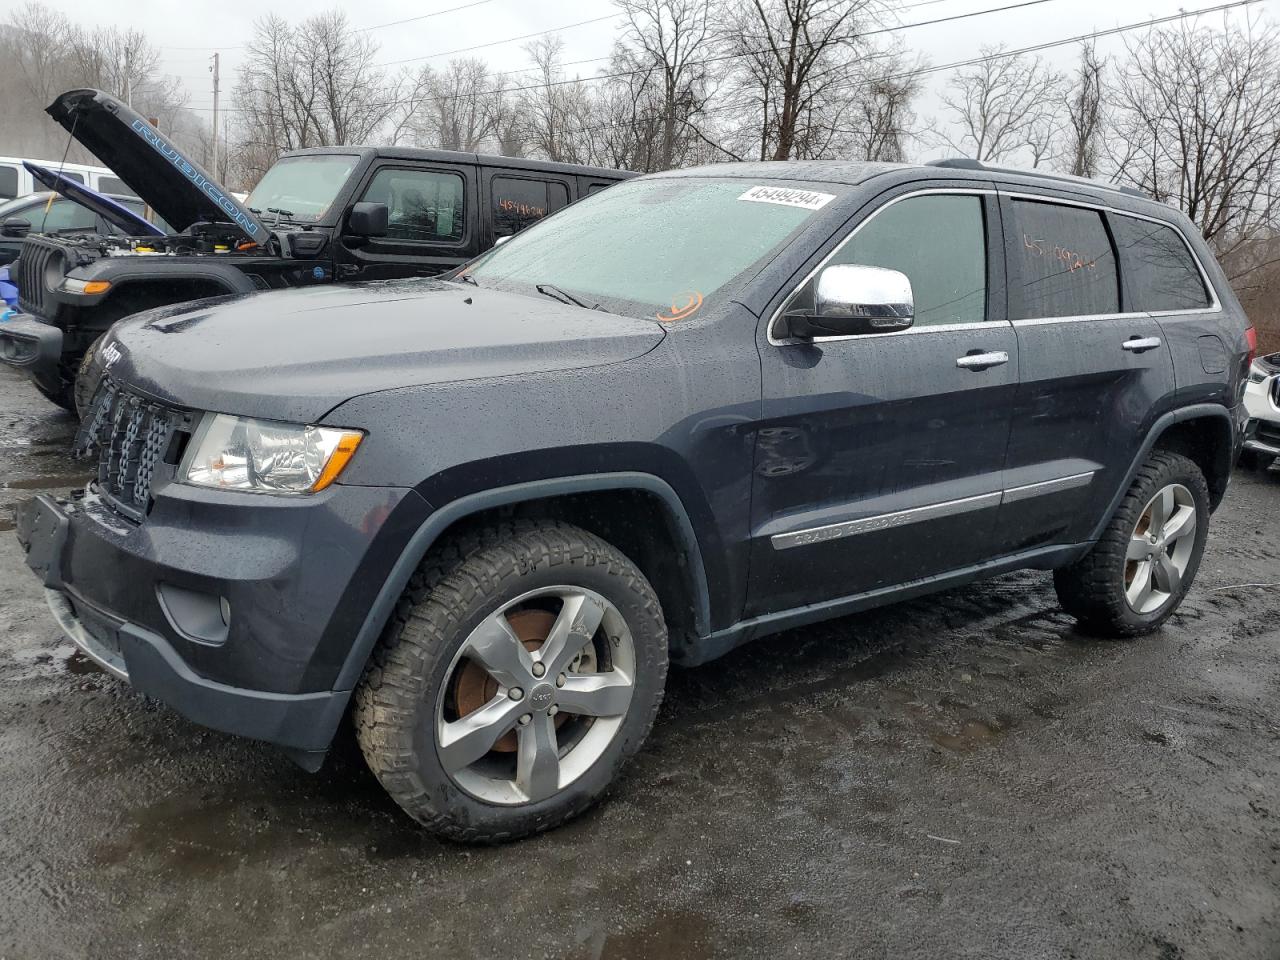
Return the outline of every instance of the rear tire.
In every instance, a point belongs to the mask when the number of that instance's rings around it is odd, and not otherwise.
[[[1063,609],[1076,618],[1085,631],[1109,638],[1133,637],[1154,631],[1175,612],[1192,584],[1202,558],[1210,514],[1208,485],[1198,466],[1183,455],[1156,450],[1143,465],[1096,545],[1080,561],[1054,572],[1054,585]]]
[[[640,571],[614,547],[584,530],[559,522],[517,522],[490,527],[455,540],[429,554],[409,584],[356,692],[354,714],[357,737],[366,761],[385,789],[410,816],[434,832],[461,842],[488,843],[512,840],[558,826],[594,805],[647,736],[661,701],[667,668],[667,633],[657,596]]]

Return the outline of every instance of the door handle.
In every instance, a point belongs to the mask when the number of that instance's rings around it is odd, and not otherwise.
[[[1161,345],[1161,340],[1157,337],[1134,337],[1125,341],[1122,345],[1122,349],[1136,353],[1140,353],[1157,348]]]
[[[1009,359],[1008,353],[1004,351],[995,351],[993,352],[968,354],[957,359],[955,364],[959,368],[973,370],[981,370],[1008,363]]]

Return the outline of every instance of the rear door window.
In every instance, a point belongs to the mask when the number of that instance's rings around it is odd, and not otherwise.
[[[1182,235],[1170,226],[1129,216],[1109,214],[1131,303],[1126,306],[1128,311],[1156,312],[1194,310],[1209,306],[1211,301],[1201,273]]]
[[[1015,200],[1012,204],[1014,218],[1011,254],[1019,267],[1020,285],[1012,299],[1012,319],[1035,319],[1115,314],[1119,312],[1119,284],[1114,251],[1100,212],[1090,209],[1038,201]]]
[[[0,199],[10,199],[16,197],[18,190],[18,172],[16,167],[0,165]]]
[[[462,176],[451,172],[384,167],[376,173],[362,199],[387,204],[389,211],[388,240],[440,244],[456,244],[462,240],[465,232],[464,183]]]
[[[492,180],[494,231],[496,236],[510,236],[529,226],[553,212],[567,205],[569,201],[567,187],[559,182],[499,176]]]

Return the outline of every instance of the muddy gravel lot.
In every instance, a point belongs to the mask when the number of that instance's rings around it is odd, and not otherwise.
[[[1028,572],[762,641],[701,669],[673,671],[663,711],[648,745],[605,805],[563,830],[493,850],[456,847],[425,836],[384,797],[347,736],[318,775],[305,774],[268,747],[205,731],[94,668],[56,631],[11,532],[13,506],[36,491],[61,492],[82,482],[83,470],[65,455],[74,424],[7,371],[0,371],[0,857],[0,957],[487,957],[642,958],[772,957],[1280,959],[1280,472],[1238,475],[1214,523],[1207,557],[1189,601],[1159,636],[1113,644],[1082,637],[1056,607],[1048,575]]]

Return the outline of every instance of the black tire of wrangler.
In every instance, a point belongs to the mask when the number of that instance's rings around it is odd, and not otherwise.
[[[1077,619],[1083,631],[1102,637],[1115,638],[1135,637],[1155,631],[1176,611],[1192,585],[1203,555],[1210,517],[1210,499],[1207,483],[1199,467],[1187,457],[1167,451],[1155,451],[1140,470],[1097,543],[1082,559],[1054,573],[1054,584],[1062,609]],[[1156,492],[1173,483],[1181,483],[1191,492],[1198,513],[1194,548],[1178,595],[1159,609],[1148,614],[1138,614],[1127,602],[1123,589],[1125,559],[1129,541],[1143,511]]]
[[[80,360],[71,393],[74,401],[74,411],[82,420],[96,391],[102,376],[102,370],[97,358],[98,351],[107,333],[105,332],[93,340]]]
[[[464,843],[496,843],[514,840],[556,827],[585,811],[601,798],[626,761],[638,751],[651,728],[661,702],[668,664],[667,631],[657,596],[641,572],[612,545],[581,529],[562,522],[515,521],[483,528],[433,548],[413,576],[377,646],[355,695],[353,717],[357,739],[369,768],[400,807],[434,833]],[[531,590],[550,585],[581,585],[606,596],[625,618],[632,632],[636,658],[635,688],[630,711],[609,747],[589,770],[556,795],[538,803],[513,806],[486,803],[461,790],[441,767],[434,748],[434,736],[422,737],[422,729],[434,730],[436,701],[455,652],[478,623],[502,603]]]
[[[62,391],[56,394],[47,390],[38,383],[33,383],[36,389],[43,397],[62,409],[73,414],[77,413],[72,395],[72,390],[68,387],[64,387]]]

